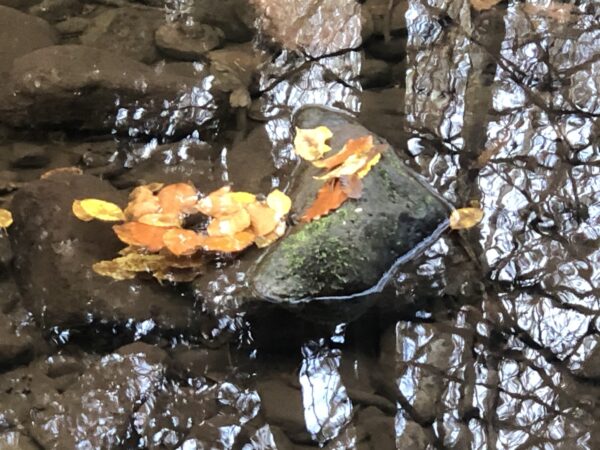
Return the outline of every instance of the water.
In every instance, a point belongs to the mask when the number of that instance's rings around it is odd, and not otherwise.
[[[466,0],[322,1],[271,0],[211,2],[45,2],[15,6],[46,18],[60,33],[27,23],[35,48],[15,47],[16,61],[0,58],[2,139],[0,186],[2,201],[26,227],[9,228],[0,239],[0,309],[5,325],[0,333],[0,448],[31,449],[246,449],[545,449],[598,448],[598,382],[600,378],[599,265],[598,54],[600,8],[592,2],[508,2],[477,14]],[[355,114],[363,125],[390,141],[407,165],[457,208],[477,202],[485,212],[483,222],[471,230],[446,232],[422,254],[401,266],[369,311],[350,323],[330,317],[308,318],[277,308],[260,308],[247,314],[239,301],[245,282],[246,261],[219,260],[205,284],[172,287],[141,278],[125,286],[93,278],[88,266],[119,248],[105,228],[66,222],[70,202],[64,188],[43,188],[27,203],[18,196],[50,168],[75,166],[110,183],[81,181],[71,187],[84,195],[123,201],[131,187],[142,182],[192,180],[205,194],[227,182],[255,192],[288,187],[292,179],[291,114],[309,102],[336,107]],[[156,48],[151,31],[165,23],[186,24],[178,39],[198,38],[198,23],[221,28],[218,54],[176,57]],[[81,42],[110,51],[108,55],[66,46]],[[62,46],[53,57],[43,48],[55,42]],[[26,55],[40,46],[42,53],[28,62]],[[110,59],[121,52],[140,61]],[[113,13],[121,19],[105,23]]]

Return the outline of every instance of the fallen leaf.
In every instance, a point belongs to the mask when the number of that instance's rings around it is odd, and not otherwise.
[[[236,199],[236,195],[231,195],[231,189],[229,186],[225,186],[198,200],[197,207],[200,212],[211,217],[218,217],[233,214],[243,207]]]
[[[245,207],[250,217],[252,228],[256,236],[263,236],[275,230],[279,222],[279,218],[278,218],[275,210],[266,205],[257,202]]]
[[[246,192],[241,191],[237,192],[231,192],[227,194],[234,202],[236,202],[241,205],[244,205],[252,203],[256,201],[256,196],[253,194]]]
[[[84,171],[80,168],[75,166],[70,166],[68,167],[61,167],[52,169],[45,172],[41,174],[40,179],[44,180],[49,178],[55,175],[64,174],[69,174],[82,175]]]
[[[156,182],[152,183],[148,183],[148,184],[142,186],[153,193],[157,193],[159,191],[165,186],[164,183]]]
[[[161,207],[158,198],[154,195],[153,190],[146,186],[138,186],[130,193],[129,197],[130,201],[124,211],[124,213],[128,220],[136,220],[145,215],[159,213]]]
[[[355,174],[351,175],[347,175],[340,177],[340,181],[343,192],[350,198],[357,199],[362,196],[363,185],[359,175]]]
[[[76,218],[80,220],[88,222],[94,219],[94,217],[88,214],[81,206],[80,200],[74,200],[72,204],[72,211]]]
[[[356,139],[349,139],[341,150],[331,157],[325,159],[313,161],[313,165],[320,168],[325,168],[330,170],[340,165],[350,156],[356,154],[363,154],[368,152],[373,146],[373,138],[370,134]]]
[[[337,168],[330,171],[323,175],[314,177],[315,179],[324,180],[329,180],[334,178],[338,178],[345,175],[350,175],[354,174],[358,172],[363,168],[364,168],[371,158],[367,155],[360,155],[352,154],[340,165]]]
[[[85,217],[89,216],[95,219],[106,221],[121,221],[125,220],[124,214],[120,207],[113,203],[97,199],[84,199],[78,201],[78,205],[73,207],[74,215],[76,211]]]
[[[164,213],[152,213],[150,214],[146,214],[138,218],[137,221],[144,224],[156,226],[161,227],[181,227],[181,220],[179,215],[172,213],[168,214]]]
[[[337,179],[331,179],[326,182],[317,193],[317,196],[313,204],[309,207],[301,218],[302,222],[308,222],[325,215],[331,211],[337,209],[348,198],[347,194],[343,191],[340,181]]]
[[[488,10],[492,8],[494,6],[502,1],[503,0],[470,0],[470,2],[473,8],[478,11]]]
[[[126,280],[135,278],[136,272],[126,270],[121,267],[119,263],[114,260],[107,260],[94,263],[92,266],[93,271],[98,274],[103,276],[110,277],[116,280]]]
[[[121,241],[127,244],[146,248],[149,252],[157,252],[164,248],[163,236],[170,228],[154,226],[137,222],[129,222],[127,223],[113,226],[113,229]]]
[[[331,147],[324,143],[334,135],[326,126],[321,126],[313,129],[302,129],[296,128],[296,135],[294,139],[294,151],[296,155],[308,161],[313,161],[322,158],[323,155],[331,150]]]
[[[172,254],[177,256],[190,255],[196,252],[199,248],[201,244],[201,237],[196,231],[178,228],[177,228],[166,231],[162,238],[165,246]]]
[[[363,178],[367,175],[374,165],[375,165],[380,161],[381,157],[381,152],[380,154],[379,152],[374,155],[365,163],[364,167],[357,172],[358,177],[362,179]]]
[[[0,209],[0,227],[3,228],[8,228],[13,222],[13,220],[12,213],[8,210],[1,208]]]
[[[206,230],[209,236],[225,236],[234,234],[244,230],[250,226],[251,220],[249,213],[245,209],[241,209],[230,215],[214,218],[209,224]]]
[[[195,187],[187,183],[178,183],[164,186],[157,194],[158,199],[162,212],[168,214],[189,214],[197,211],[196,206],[198,199],[198,193]]]
[[[453,210],[450,216],[450,228],[455,230],[472,228],[476,225],[482,220],[484,212],[480,208],[474,207],[467,207]]]
[[[137,252],[130,252],[123,256],[110,260],[97,262],[92,267],[94,271],[100,275],[111,277],[118,280],[133,279],[138,272],[152,272],[168,268],[165,256],[153,254],[144,254]]]
[[[228,253],[240,251],[250,246],[254,242],[255,234],[247,231],[243,231],[230,236],[209,236],[201,235],[199,239],[200,245],[205,251],[226,252]]]
[[[285,194],[279,190],[275,189],[267,196],[266,201],[267,205],[276,212],[277,218],[281,218],[289,213],[292,203],[290,198]]]
[[[275,230],[263,236],[256,236],[254,243],[258,246],[256,247],[262,248],[266,247],[270,245],[279,239],[285,232],[286,228],[286,224],[282,221],[276,226]]]

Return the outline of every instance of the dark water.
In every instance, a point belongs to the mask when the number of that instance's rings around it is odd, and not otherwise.
[[[600,449],[597,426],[600,373],[599,302],[600,176],[599,161],[600,9],[594,2],[503,2],[488,11],[475,12],[466,0],[355,1],[351,0],[149,1],[0,0],[2,4],[45,19],[50,25],[0,9],[1,144],[0,188],[3,204],[32,225],[32,239],[9,243],[12,227],[0,239],[1,292],[0,369],[0,449],[331,449]],[[304,318],[278,308],[264,308],[246,316],[235,296],[244,280],[234,261],[207,285],[149,288],[153,280],[140,280],[119,291],[109,279],[93,285],[82,253],[102,252],[107,243],[82,244],[63,220],[70,212],[56,207],[75,193],[56,191],[55,201],[31,203],[24,209],[10,200],[50,168],[75,166],[119,189],[122,199],[132,186],[146,182],[191,180],[205,193],[227,182],[256,193],[286,187],[291,179],[291,114],[301,105],[316,103],[352,112],[362,124],[391,143],[405,162],[457,208],[477,202],[485,213],[483,221],[471,230],[449,232],[400,269],[369,311],[352,322],[337,322],[334,317]],[[34,253],[48,238],[52,252]],[[96,187],[82,182],[82,191]]]

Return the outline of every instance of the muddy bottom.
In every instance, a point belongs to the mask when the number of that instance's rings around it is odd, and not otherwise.
[[[600,161],[599,157],[600,9],[594,2],[447,0],[214,0],[166,1],[0,0],[0,207],[11,210],[15,223],[0,234],[0,449],[168,449],[189,450],[212,449],[595,449],[600,448],[600,301]],[[235,189],[264,194],[293,187],[300,163],[292,151],[294,113],[309,103],[337,109],[389,144],[392,152],[449,206],[482,208],[484,220],[468,230],[443,231],[390,273],[384,289],[353,301],[353,309],[246,301],[248,265],[261,256],[256,248],[237,256],[219,255],[199,278],[190,283],[160,282],[145,274],[123,282],[93,274],[93,262],[114,257],[123,246],[106,223],[77,221],[70,209],[74,198],[97,197],[124,205],[131,190],[140,184],[192,182],[203,195],[230,183]]]

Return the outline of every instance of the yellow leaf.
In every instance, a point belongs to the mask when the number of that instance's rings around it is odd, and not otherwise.
[[[196,206],[198,198],[198,193],[195,187],[187,183],[177,183],[175,184],[167,185],[160,190],[157,195],[162,212],[168,214],[189,214],[197,211]]]
[[[376,153],[372,158],[367,161],[364,167],[357,172],[358,177],[361,179],[365,177],[374,165],[375,165],[380,161],[381,157],[381,153]]]
[[[313,161],[322,158],[323,155],[331,150],[331,147],[324,143],[334,135],[326,126],[321,126],[313,129],[302,129],[296,128],[296,135],[294,139],[294,151],[296,155],[308,161]]]
[[[124,214],[120,207],[113,203],[97,199],[82,199],[76,208],[79,212],[79,207],[87,216],[91,216],[92,218],[104,221],[121,221],[125,220]]]
[[[252,203],[256,201],[256,196],[253,194],[246,192],[232,192],[228,194],[232,200],[242,205],[248,204]]]
[[[92,266],[93,271],[98,274],[103,276],[110,277],[116,280],[126,280],[135,278],[136,272],[129,271],[122,268],[119,263],[114,260],[107,260],[103,261],[99,261]]]
[[[355,139],[349,139],[345,144],[343,148],[334,155],[325,159],[313,161],[313,165],[316,167],[323,168],[330,170],[341,164],[352,154],[360,155],[368,153],[373,148],[373,139],[372,134]]]
[[[8,228],[13,222],[13,218],[11,212],[5,209],[1,208],[0,209],[0,227],[3,228]]]
[[[288,214],[291,208],[292,203],[290,198],[285,194],[279,190],[275,189],[267,196],[266,201],[267,205],[274,210],[278,219]]]
[[[61,167],[52,169],[47,171],[40,175],[40,179],[43,180],[47,179],[55,175],[64,174],[69,174],[82,175],[84,171],[80,168],[75,166],[70,166],[68,167]]]
[[[354,155],[349,156],[344,162],[335,169],[323,175],[313,177],[316,179],[323,180],[327,180],[340,177],[346,175],[351,175],[357,173],[363,169],[370,160],[369,155]]]
[[[254,233],[258,236],[263,236],[273,231],[277,226],[279,220],[276,216],[276,211],[265,205],[259,202],[257,202],[245,207],[249,214]]]
[[[286,224],[282,220],[275,229],[275,230],[268,234],[263,236],[256,236],[254,241],[258,248],[262,248],[266,247],[270,245],[279,239],[285,232],[286,228]]]
[[[483,211],[479,208],[469,207],[453,210],[450,216],[450,228],[455,230],[462,229],[466,229],[471,228],[478,224],[483,218]]]
[[[198,211],[208,216],[215,217],[232,214],[239,210],[242,206],[235,199],[232,195],[229,195],[231,191],[230,186],[225,186],[200,199],[197,204]]]
[[[475,10],[480,11],[491,9],[494,6],[502,1],[503,0],[470,0],[472,6]]]
[[[209,224],[206,230],[209,236],[223,236],[232,235],[241,231],[249,227],[251,222],[249,213],[244,209],[240,209],[240,210],[230,215],[222,216],[218,218],[214,218]]]
[[[75,216],[76,217],[80,220],[85,221],[90,221],[94,219],[94,217],[85,212],[85,211],[81,206],[80,200],[74,200],[72,206],[72,211]]]
[[[161,227],[135,222],[129,222],[127,223],[113,226],[113,230],[119,239],[126,244],[145,248],[151,252],[157,252],[164,248],[163,236],[170,229],[165,227]]]

